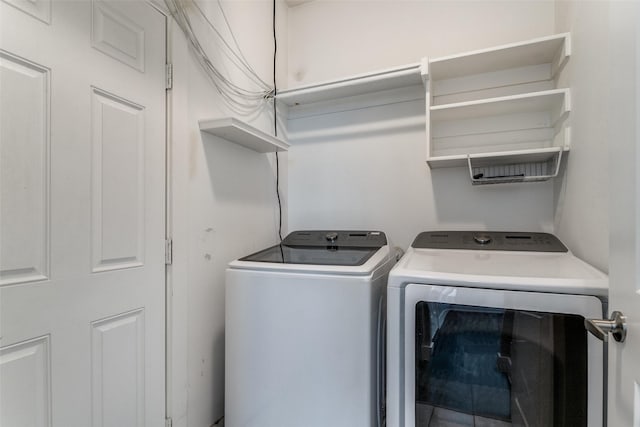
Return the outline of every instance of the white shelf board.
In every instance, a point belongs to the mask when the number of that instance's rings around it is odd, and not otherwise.
[[[276,96],[277,100],[282,102],[289,106],[294,106],[347,97],[355,96],[416,85],[422,85],[421,63],[416,63],[370,73],[362,74],[300,87],[279,91]]]
[[[199,121],[200,130],[261,153],[281,151],[286,151],[289,147],[288,143],[278,138],[272,136],[258,129],[232,117],[226,117],[224,118],[204,120]]]
[[[458,167],[467,165],[467,157],[466,153],[461,155],[453,155],[441,156],[427,157],[427,163],[431,169],[440,168]]]
[[[569,32],[518,43],[509,44],[493,48],[474,51],[461,54],[432,59],[429,63],[429,77],[433,80],[448,79],[531,65],[551,63],[564,44],[565,48],[565,55],[570,56],[569,39]]]
[[[503,151],[499,152],[467,154],[443,156],[431,157],[427,158],[427,162],[431,168],[436,168],[468,166],[468,157],[475,159],[474,166],[490,166],[510,164],[544,162],[557,155],[563,149],[559,147],[548,147],[546,148],[521,150]]]
[[[496,116],[508,114],[512,114],[532,112],[549,111],[564,104],[565,112],[570,109],[568,99],[569,89],[553,89],[555,90],[542,91],[495,98],[434,106],[430,107],[431,121],[457,120],[461,119]]]
[[[558,155],[562,150],[560,147],[550,147],[546,148],[508,151],[497,153],[481,153],[468,155],[474,161],[474,165],[479,167],[486,166],[525,163],[532,163],[545,162]]]

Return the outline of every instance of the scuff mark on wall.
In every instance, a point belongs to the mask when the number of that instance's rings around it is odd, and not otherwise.
[[[200,138],[198,138],[198,133],[193,132],[190,136],[189,141],[189,165],[188,169],[189,173],[189,178],[193,179],[196,177],[198,169],[197,167],[199,154],[198,149],[200,145]]]

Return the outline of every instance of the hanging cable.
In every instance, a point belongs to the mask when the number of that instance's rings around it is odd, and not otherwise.
[[[176,17],[178,22],[190,41],[199,58],[209,70],[213,72],[215,77],[216,77],[220,80],[216,82],[223,88],[225,88],[233,92],[233,94],[251,99],[258,98],[264,94],[261,92],[249,91],[235,84],[229,80],[213,65],[196,35],[189,17],[181,2],[174,0],[167,0],[173,2],[176,7],[175,9],[177,13]]]
[[[199,14],[219,38],[232,56],[230,59],[234,62],[234,65],[239,69],[249,78],[255,83],[266,90],[270,89],[269,85],[261,79],[248,63],[242,54],[228,22],[220,1],[218,3],[220,9],[223,17],[238,51],[234,50],[229,44],[200,7],[196,1],[192,2]],[[235,62],[237,60],[239,64]]]
[[[264,103],[273,97],[273,90],[257,74],[250,65],[242,53],[229,25],[228,21],[221,8],[226,23],[234,41],[236,47],[235,51],[195,1],[191,0],[165,0],[166,5],[188,40],[198,60],[215,88],[222,98],[232,109],[241,114],[248,114],[263,108]],[[253,90],[247,89],[231,81],[212,61],[200,42],[186,7],[197,12],[197,16],[203,20],[206,25],[222,43],[223,51],[229,59],[231,64],[248,78],[259,89]]]
[[[237,91],[236,94],[239,94],[251,97],[255,97],[263,95],[263,91],[251,91],[234,84],[229,80],[213,65],[201,44],[193,28],[191,20],[185,7],[186,0],[167,0],[167,2],[171,2],[173,6],[172,11],[178,12],[174,16],[196,50],[205,62],[227,86]],[[241,65],[232,59],[240,57],[229,45],[224,38],[207,17],[195,1],[188,1],[193,7],[223,43],[227,48],[230,54],[230,58],[235,66],[245,73],[256,74],[250,66],[245,63]],[[259,80],[260,85],[265,83]],[[265,89],[269,89],[267,84]]]
[[[277,47],[276,24],[276,0],[273,0],[273,38],[274,42],[273,65],[273,107],[274,129],[274,136],[277,136],[277,109],[276,100],[277,86],[276,73]],[[276,192],[278,204],[279,216],[278,236],[282,243],[282,206],[279,188],[279,156],[277,151],[275,152],[276,164]]]
[[[207,76],[224,101],[235,111],[245,115],[263,108],[266,102],[273,101],[274,136],[277,136],[277,107],[275,98],[277,85],[276,73],[277,57],[276,12],[276,1],[273,0],[273,39],[274,43],[273,60],[273,89],[263,80],[259,76],[251,66],[244,55],[232,30],[221,2],[221,0],[216,0],[226,26],[233,42],[233,46],[228,42],[201,8],[195,0],[165,0],[165,4],[183,32]],[[188,8],[194,11],[198,16],[222,43],[222,50],[227,56],[231,64],[246,76],[259,89],[253,90],[244,88],[230,80],[213,62],[200,42],[188,12]],[[279,182],[279,156],[277,151],[275,155],[276,165],[276,193],[278,205],[278,237],[282,242],[282,206]]]
[[[271,90],[270,85],[260,78],[251,67],[241,50],[236,38],[230,25],[223,7],[221,0],[216,0],[219,7],[227,28],[231,36],[238,53],[240,55],[241,59],[245,65],[259,82],[262,84],[265,89]]]

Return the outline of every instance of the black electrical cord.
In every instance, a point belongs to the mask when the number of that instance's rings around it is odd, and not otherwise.
[[[274,42],[273,65],[273,107],[274,129],[274,136],[277,136],[277,115],[276,96],[277,92],[276,71],[277,46],[276,27],[276,0],[273,0],[273,38]],[[276,163],[276,192],[278,204],[279,216],[278,236],[282,243],[282,206],[279,187],[279,158],[277,150],[275,153]]]

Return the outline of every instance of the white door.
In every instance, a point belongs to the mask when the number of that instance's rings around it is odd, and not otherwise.
[[[611,98],[608,106],[609,120],[610,171],[610,311],[618,310],[627,316],[628,336],[623,344],[609,339],[609,386],[608,413],[609,427],[640,427],[640,175],[638,171],[640,160],[640,2],[619,2],[611,1],[610,6],[609,26],[610,36],[610,72]]]
[[[165,278],[164,252],[165,196],[165,17],[145,1],[105,1],[1,0],[0,5],[0,406],[1,427],[156,427],[164,425],[164,300]]]

